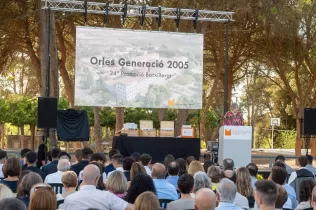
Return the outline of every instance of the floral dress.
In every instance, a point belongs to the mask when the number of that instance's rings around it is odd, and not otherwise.
[[[224,119],[224,125],[239,126],[243,126],[244,124],[244,122],[243,117],[241,112],[237,112],[236,114],[231,111],[229,111],[225,114]]]

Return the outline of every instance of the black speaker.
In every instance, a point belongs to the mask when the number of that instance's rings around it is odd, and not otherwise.
[[[57,98],[45,97],[39,97],[38,100],[38,110],[37,127],[40,128],[56,128],[57,126],[57,112],[58,100]]]
[[[306,136],[312,135],[316,135],[316,108],[305,108],[304,111],[304,122],[303,131],[303,135],[308,135]]]

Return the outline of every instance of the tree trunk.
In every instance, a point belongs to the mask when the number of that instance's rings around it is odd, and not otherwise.
[[[20,135],[25,135],[25,131],[24,126],[25,125],[20,126]]]
[[[189,110],[187,109],[179,109],[178,112],[175,124],[175,136],[180,136],[181,132],[181,129],[182,125],[185,125],[189,112]]]
[[[5,124],[2,122],[0,122],[0,137],[1,145],[1,149],[4,149],[5,144],[4,146],[5,129]]]
[[[33,152],[35,149],[35,125],[30,125],[31,139],[31,148]]]
[[[124,124],[124,108],[120,107],[116,107],[115,109],[116,115],[116,121],[115,134],[118,135],[117,132],[121,130],[123,128]]]
[[[100,113],[100,108],[98,107],[93,107],[94,117],[94,138],[96,145],[96,152],[102,152],[102,142],[101,127],[100,122],[101,124]]]
[[[159,121],[165,121],[167,117],[166,115],[167,113],[167,109],[165,108],[162,108],[158,109],[158,117]]]
[[[300,129],[301,131],[300,124],[300,120],[298,117],[296,120],[296,139],[295,154],[296,156],[300,156],[301,155],[302,141],[300,135]]]

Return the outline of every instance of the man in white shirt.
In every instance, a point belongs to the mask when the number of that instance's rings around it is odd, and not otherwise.
[[[237,188],[235,184],[230,180],[226,178],[225,178],[221,180],[217,187],[216,192],[217,201],[219,201],[218,208],[217,206],[216,210],[243,210],[235,205],[234,203],[237,191]]]
[[[85,210],[90,208],[104,210],[133,210],[133,205],[128,203],[111,193],[107,191],[103,191],[96,189],[96,186],[100,177],[100,173],[99,168],[95,165],[91,164],[84,167],[83,177],[83,181],[78,192],[76,192],[66,197],[64,203],[64,210]]]
[[[58,161],[57,169],[58,171],[54,173],[47,175],[45,179],[45,183],[49,184],[52,183],[62,183],[61,179],[62,175],[62,173],[70,169],[71,164],[70,163],[68,159],[62,159]]]
[[[4,175],[2,169],[4,164],[7,157],[7,152],[3,150],[0,149],[0,178],[4,178]]]
[[[315,176],[312,172],[307,169],[306,170],[306,166],[308,162],[308,160],[306,156],[300,156],[298,159],[298,163],[300,168],[299,169],[299,170],[292,172],[290,177],[288,181],[289,186],[290,184],[296,180],[296,178],[305,177],[315,177]]]
[[[145,153],[141,155],[141,161],[145,169],[147,174],[150,176],[151,176],[151,170],[149,166],[151,164],[152,158],[149,154],[145,154]]]
[[[113,156],[112,157],[112,163],[115,169],[115,170],[119,171],[124,172],[123,165],[122,167],[123,161],[123,156],[121,154],[117,154]],[[113,171],[108,173],[107,177],[109,177],[111,173],[113,173]]]
[[[203,189],[198,190],[195,195],[195,209],[198,210],[214,210],[216,206],[216,197],[214,193],[211,189],[205,188],[201,188]]]

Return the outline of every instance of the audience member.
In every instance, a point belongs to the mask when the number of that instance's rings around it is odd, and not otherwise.
[[[221,180],[223,176],[222,171],[218,166],[213,165],[209,167],[207,173],[208,177],[211,179],[212,189],[214,191],[216,191],[217,186],[220,181]]]
[[[154,183],[158,199],[165,199],[176,200],[178,199],[178,195],[175,187],[167,181],[165,180],[166,170],[164,165],[160,163],[157,163],[153,165],[152,172],[152,176]]]
[[[316,185],[314,181],[312,180],[303,180],[300,186],[300,194],[299,203],[295,210],[301,210],[305,209],[312,208],[311,201],[312,203],[312,193],[313,189]]]
[[[70,168],[70,162],[66,159],[62,159],[58,161],[58,163],[57,167],[58,171],[54,173],[47,175],[44,182],[49,184],[52,183],[62,183],[62,180],[61,180],[63,172],[68,171]]]
[[[195,172],[194,179],[194,183],[193,192],[195,193],[199,190],[203,188],[210,188],[211,190],[211,180],[204,171],[200,171],[196,173]]]
[[[3,210],[27,210],[27,208],[24,203],[20,200],[16,198],[6,198],[4,199],[0,199],[0,209]]]
[[[190,193],[192,192],[194,184],[194,179],[191,175],[187,174],[184,174],[180,176],[177,183],[178,188],[181,194],[181,196],[179,200],[173,201],[172,202],[168,204],[167,209],[174,210],[193,209],[194,209],[194,205],[195,203]]]
[[[29,170],[38,174],[42,177],[42,180],[45,180],[46,174],[43,172],[38,168],[36,162],[37,164],[37,154],[34,152],[28,152],[25,157],[26,157],[26,159],[27,167],[23,170]]]
[[[312,201],[311,205],[312,205],[314,210],[316,210],[316,187],[314,187],[312,191]]]
[[[289,166],[285,163],[285,157],[283,155],[279,155],[275,158],[275,162],[280,161],[284,163],[286,167],[286,170],[289,175],[293,172],[295,171]]]
[[[82,152],[82,160],[79,162],[71,166],[71,170],[73,170],[77,175],[78,176],[81,170],[82,170],[89,164],[89,160],[90,160],[92,153],[93,155],[93,151],[90,147],[87,147],[83,148],[81,152]]]
[[[175,161],[175,159],[173,155],[170,154],[166,155],[166,156],[163,163],[166,169],[168,167],[169,163]]]
[[[57,201],[60,200],[64,200],[67,196],[72,194],[76,192],[76,189],[78,185],[77,176],[75,172],[71,171],[67,171],[62,174],[61,180],[65,190],[66,191],[62,194],[58,194],[56,195]],[[60,205],[56,207],[62,209],[63,205],[63,204]]]
[[[100,175],[100,170],[96,165],[90,164],[84,168],[83,177],[83,181],[78,192],[76,192],[66,197],[64,203],[64,210],[74,210],[72,209],[81,210],[85,210],[89,208],[103,209],[128,210],[132,210],[134,207],[111,193],[106,191],[97,190],[96,188]]]
[[[170,162],[167,169],[168,175],[169,176],[165,179],[170,183],[176,188],[177,188],[177,186],[179,175],[178,177],[179,171],[179,164],[177,162],[173,161],[174,162]]]
[[[145,153],[141,155],[141,161],[146,171],[146,172],[150,177],[151,175],[151,170],[149,166],[150,166],[152,159],[152,157],[148,154]]]
[[[276,185],[273,181],[267,180],[259,180],[261,181],[257,181],[255,184],[256,189],[254,195],[256,202],[260,210],[274,210],[277,197],[277,189]]]
[[[115,168],[112,163],[112,157],[117,154],[121,154],[120,153],[117,149],[113,149],[109,151],[109,164],[105,167],[104,171],[106,174],[107,177],[108,175],[108,173],[114,171],[115,169]]]
[[[9,158],[4,164],[2,170],[5,177],[7,177],[7,178],[0,180],[0,183],[2,183],[8,186],[13,192],[14,193],[16,193],[18,180],[19,180],[19,176],[21,172],[21,167],[19,159],[15,158]]]
[[[74,153],[75,160],[75,164],[80,163],[82,160],[82,149],[76,149]]]
[[[288,195],[286,191],[281,185],[277,184],[276,183],[277,191],[277,196],[275,204],[275,209],[281,210],[286,209],[288,209],[284,207],[286,203],[288,200]],[[290,208],[289,209],[292,209],[290,204]]]
[[[123,159],[123,164],[122,162],[123,170],[124,170],[123,173],[125,174],[127,181],[131,181],[130,178],[130,172],[133,162],[134,164],[134,159],[130,157],[127,157]]]
[[[141,194],[137,197],[137,198],[135,202],[134,210],[156,210],[160,209],[160,204],[155,194],[151,192],[145,192]]]
[[[306,155],[306,156],[308,160],[308,164],[306,165],[306,169],[307,169],[313,173],[315,176],[316,172],[316,168],[314,167],[313,166],[313,156],[309,155]]]
[[[40,168],[45,165],[45,159],[46,161],[45,157],[46,145],[42,143],[42,145],[41,143],[38,147],[37,157],[37,161],[36,164],[38,168]]]
[[[21,181],[19,182],[17,192],[17,198],[18,198],[24,202],[27,208],[29,206],[30,198],[30,191],[32,187],[36,184],[41,183],[43,183],[43,181],[40,175],[34,172],[30,172],[24,176],[23,177]]]
[[[253,189],[251,185],[251,179],[250,174],[247,168],[243,167],[242,167],[238,169],[236,175],[236,184],[238,193],[239,193],[245,197],[247,197],[248,198],[253,196]]]
[[[195,197],[195,210],[214,210],[216,206],[216,197],[213,191],[212,190],[207,188],[203,188],[196,192]]]
[[[32,171],[26,170],[22,170],[24,171],[20,171],[22,172],[20,173],[18,181],[17,186],[18,187],[20,183],[24,176],[30,173]]]
[[[3,175],[2,169],[6,159],[7,159],[7,152],[1,149],[0,150],[0,178],[4,178],[4,173]]]
[[[105,167],[106,161],[106,155],[105,157],[104,153],[93,153],[90,158],[90,163],[93,162],[97,162],[101,164],[102,164],[103,167]]]
[[[58,156],[61,151],[59,148],[53,148],[51,152],[52,162],[51,162],[48,164],[43,166],[42,169],[42,170],[46,175],[51,174],[57,172],[57,168],[58,160],[59,160]]]
[[[120,198],[124,198],[125,197],[125,193],[127,189],[127,181],[126,177],[123,172],[119,171],[113,171],[115,172],[111,173],[107,180],[106,184],[106,188],[107,190],[115,195]]]
[[[51,151],[49,151],[46,153],[47,161],[46,165],[51,162],[52,162],[52,160]]]
[[[214,165],[215,165],[213,161],[212,160],[208,160],[204,162],[203,167],[206,174],[208,172],[208,168]]]
[[[95,165],[99,168],[99,172],[100,176],[98,180],[98,182],[96,186],[96,189],[101,190],[106,190],[106,187],[104,181],[105,180],[103,176],[104,172],[103,173],[104,169],[104,168],[102,164],[98,162],[93,162],[89,164],[92,165],[90,164]]]
[[[230,180],[226,178],[225,178],[221,180],[217,187],[216,193],[217,199],[219,201],[218,208],[217,206],[216,210],[227,210],[232,209],[237,210],[242,209],[234,205],[235,196],[236,198],[237,189],[236,185]]]
[[[228,158],[227,158],[223,160],[223,168],[224,172],[226,170],[234,170],[234,161],[232,159]]]
[[[137,162],[135,162],[134,164],[133,162],[130,172],[130,180],[132,181],[136,175],[141,174],[142,174],[146,175],[147,173],[144,167],[141,163]]]
[[[252,163],[249,163],[246,167],[248,170],[250,174],[251,178],[251,185],[254,190],[255,188],[255,183],[257,180],[256,175],[257,177],[258,172],[258,168],[256,164]]]
[[[120,154],[115,154],[117,155],[113,155],[112,158],[112,163],[115,169],[114,172],[115,170],[119,171],[124,172],[124,170],[122,166],[123,160],[123,156]],[[109,172],[107,176],[108,176],[114,171],[110,171],[112,172]]]
[[[25,157],[26,153],[31,152],[31,150],[27,148],[25,148],[21,150],[20,154],[21,158],[20,159],[21,163],[20,161],[22,169],[23,170],[27,167],[26,162],[26,158]]]
[[[156,190],[152,179],[150,176],[143,174],[137,174],[131,182],[131,184],[127,191],[126,195],[124,199],[125,200],[129,203],[135,204],[134,203],[135,201],[138,196],[142,193],[148,191],[150,191],[156,194]]]
[[[133,162],[141,162],[141,157],[140,153],[136,152],[133,152],[130,157],[135,161]]]
[[[10,188],[5,185],[1,183],[0,184],[0,200],[6,198],[10,198],[14,197],[14,194]]]
[[[176,159],[176,161],[179,165],[179,176],[184,175],[182,174],[187,174],[186,162],[183,158],[180,158]]]
[[[308,160],[306,156],[300,156],[298,159],[299,170],[292,172],[288,181],[288,184],[294,183],[297,178],[304,177],[313,177],[314,179],[315,175],[313,173],[305,168],[308,162]]]
[[[32,187],[30,194],[30,200],[29,209],[32,210],[56,210],[57,208],[57,202],[55,193],[50,185],[41,183],[43,184],[37,184]]]
[[[204,169],[201,163],[202,162],[196,161],[192,161],[188,168],[188,174],[191,174],[189,175],[194,176],[195,173],[198,172],[204,172]]]
[[[61,159],[66,159],[70,162],[71,161],[71,157],[70,154],[64,151],[61,151],[58,156],[59,161]]]

